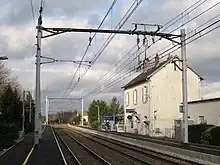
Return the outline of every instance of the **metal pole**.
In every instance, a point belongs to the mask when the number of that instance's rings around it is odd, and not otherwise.
[[[35,92],[36,96],[36,101],[35,118],[35,129],[34,144],[37,145],[39,144],[39,116],[41,108],[40,93],[40,73],[41,57],[41,44],[42,32],[39,28],[37,31],[37,47],[36,64],[36,94]],[[42,22],[41,12],[40,11],[40,16],[38,20],[38,26],[41,26]]]
[[[29,123],[33,122],[32,121],[32,102],[31,93],[29,91],[29,100],[30,98],[29,103],[29,109],[30,107],[29,112]]]
[[[39,139],[42,139],[42,129],[43,131],[42,126],[42,115],[43,117],[42,112],[42,108],[41,95],[41,84],[38,86],[40,86],[39,89],[40,89],[40,93],[38,94],[40,94],[39,99],[40,104],[39,102],[40,106],[39,120]],[[40,79],[41,81],[41,76]]]
[[[186,56],[186,44],[185,40],[186,36],[185,29],[181,29],[181,38],[180,36],[181,44],[181,50],[182,66],[182,89],[183,105],[183,115],[184,131],[184,138],[183,142],[186,143],[188,143],[188,102],[187,98],[188,100],[187,91],[187,68],[186,59],[187,61]]]
[[[83,104],[83,97],[82,100],[82,109],[81,122],[82,127],[83,125],[83,107],[84,109]]]
[[[23,99],[22,112],[22,134],[24,134],[24,130],[25,118],[25,91],[23,91]]]
[[[49,102],[47,95],[46,98],[46,105],[45,109],[46,113],[45,111],[46,121],[46,125],[48,125],[48,110],[49,112],[48,108]]]
[[[100,130],[100,110],[99,105],[97,105],[98,111],[98,127]]]
[[[61,112],[63,112],[62,115],[62,124],[64,124],[64,110]]]

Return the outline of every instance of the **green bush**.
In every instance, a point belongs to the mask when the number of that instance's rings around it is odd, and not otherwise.
[[[215,145],[220,145],[220,139],[219,141],[220,133],[220,127],[217,127],[213,126],[215,127],[210,127],[210,128],[203,132],[201,137],[202,143],[206,144]]]
[[[91,127],[95,129],[98,129],[98,121],[96,120],[91,123]]]
[[[6,148],[13,144],[14,143],[13,141],[18,138],[19,129],[19,125],[13,124],[1,124],[0,127],[0,148]]]
[[[213,125],[203,124],[200,124],[196,125],[189,125],[188,130],[189,128],[189,141],[193,143],[202,143],[201,137],[203,132],[205,132],[208,128],[213,127]]]
[[[80,115],[78,116],[74,116],[68,121],[72,124],[79,125],[81,121],[81,116]]]

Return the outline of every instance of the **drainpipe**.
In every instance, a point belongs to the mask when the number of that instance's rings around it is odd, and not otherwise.
[[[152,100],[151,91],[151,86],[152,88],[151,84],[151,80],[150,79],[146,79],[148,80],[148,85],[149,83],[148,88],[148,97],[149,95],[148,99],[149,113],[149,118],[150,122],[149,127],[149,133],[151,137],[153,133],[153,122],[154,118],[153,120],[153,115],[151,115],[152,113],[151,108],[152,110],[151,105],[151,98]]]

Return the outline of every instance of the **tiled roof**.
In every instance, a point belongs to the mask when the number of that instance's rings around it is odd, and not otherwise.
[[[174,60],[172,59],[176,59],[180,60],[178,56],[173,56],[175,57],[168,58],[167,60],[160,62],[158,66],[149,68],[146,72],[143,72],[136,77],[127,84],[121,88],[127,89],[125,88],[129,88],[142,83],[146,81],[146,77],[147,79],[150,75],[151,76],[161,69],[162,67],[166,65],[172,61]],[[204,80],[198,73],[194,71],[191,67],[187,66],[190,70],[191,70],[202,80]]]
[[[159,64],[158,66],[154,67],[153,67],[149,69],[145,72],[143,72],[136,77],[127,84],[121,88],[125,88],[125,89],[139,84],[143,82],[145,82],[147,77],[153,74],[159,69],[167,63],[169,63],[169,60],[170,62],[173,58],[170,59],[165,61],[164,61],[160,63]]]

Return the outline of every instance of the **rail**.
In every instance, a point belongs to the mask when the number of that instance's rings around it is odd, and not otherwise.
[[[158,161],[162,163],[180,165],[185,164],[189,165],[188,164],[200,165],[202,164],[191,161],[174,157],[175,156],[169,155],[169,156],[164,154],[158,153],[155,152],[150,150],[138,148],[136,146],[128,145],[124,143],[120,142],[116,142],[116,141],[101,137],[96,135],[92,135],[90,134],[86,136],[86,133],[83,133],[83,134],[78,131],[71,129],[67,128],[68,130],[93,141],[96,143],[106,147],[117,152],[130,158],[139,163],[143,164],[153,164],[158,163]],[[146,161],[146,158],[148,158],[148,160],[151,160],[151,163],[148,162],[150,161]],[[124,149],[126,148],[129,153],[127,153]],[[144,161],[144,157],[146,157],[145,159]],[[136,155],[138,154],[139,156]],[[106,143],[107,141],[107,145]]]
[[[110,163],[96,153],[83,144],[75,138],[71,136],[64,132],[63,132],[65,136],[69,138],[76,144],[82,148],[85,152],[89,153],[89,155],[97,161],[97,165],[98,163],[98,162],[103,165],[111,165],[111,163]],[[74,156],[74,157],[78,162],[78,164],[76,165],[79,165],[80,162],[80,165],[82,164],[86,164],[87,163],[83,163],[82,158],[80,161],[80,157],[77,156],[77,154],[73,154],[72,150],[69,147],[68,148],[70,149],[67,150],[71,151],[71,152]],[[63,140],[67,146],[71,145],[70,144],[70,141],[69,143],[65,142],[64,138]],[[79,152],[76,150],[75,148],[76,152]],[[58,131],[57,134],[59,134]],[[93,160],[92,158],[91,161]]]
[[[146,141],[163,145],[180,148],[193,151],[197,151],[203,153],[210,154],[218,156],[220,155],[220,146],[209,145],[194,143],[183,144],[182,142],[179,142],[173,139],[171,139],[163,138],[163,139],[155,137],[149,137],[147,136],[134,134],[121,132],[109,132],[98,130],[95,131],[103,132],[111,134],[115,134],[121,136],[130,138],[134,138],[140,140]],[[94,130],[94,129],[86,127],[84,127],[82,128],[89,129]],[[80,125],[79,127],[81,127]]]
[[[56,139],[58,146],[58,147],[61,153],[61,155],[63,159],[65,165],[67,165],[70,163],[67,163],[67,161],[65,157],[66,156],[66,158],[68,154],[68,162],[71,162],[71,164],[78,165],[82,165],[78,159],[72,151],[68,146],[68,145],[63,139],[55,130],[52,126],[53,133],[54,131],[54,136],[56,137],[57,135],[57,141]],[[59,140],[62,144],[64,150],[65,147],[66,151],[66,155],[65,156],[64,154],[60,146],[61,146],[59,142],[58,142]]]

